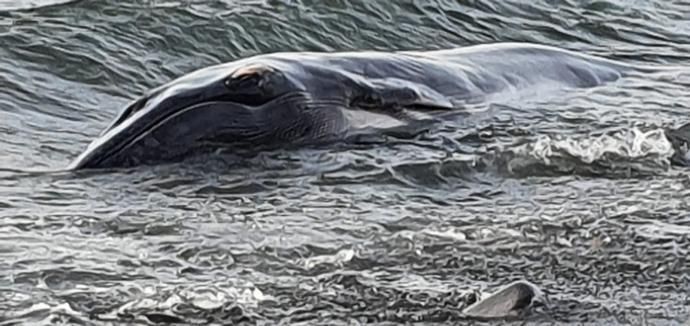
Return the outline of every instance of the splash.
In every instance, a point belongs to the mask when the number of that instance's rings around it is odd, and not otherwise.
[[[674,152],[673,146],[667,138],[663,129],[645,131],[635,128],[604,135],[584,138],[549,136],[540,136],[536,141],[518,146],[508,151],[507,169],[512,173],[519,174],[544,168],[557,173],[569,172],[599,174],[618,174],[622,172],[627,175],[653,173],[670,167],[670,159]]]

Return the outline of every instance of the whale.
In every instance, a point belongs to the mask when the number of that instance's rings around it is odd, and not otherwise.
[[[617,80],[634,71],[634,67],[609,59],[545,45],[526,43],[491,43],[447,49],[424,51],[277,52],[254,55],[192,71],[146,92],[130,102],[69,166],[72,170],[128,167],[166,163],[218,149],[257,150],[308,145],[321,145],[343,140],[364,130],[371,131],[390,129],[420,121],[431,121],[445,114],[461,112],[474,103],[480,103],[498,95],[536,89],[547,92],[552,90],[593,87]]]

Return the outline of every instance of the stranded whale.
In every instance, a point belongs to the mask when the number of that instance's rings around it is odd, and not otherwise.
[[[376,52],[371,51],[328,53],[302,52],[263,54],[205,68],[188,74],[152,90],[130,103],[112,123],[71,165],[70,169],[107,168],[154,164],[175,160],[203,150],[221,147],[248,147],[277,146],[327,142],[344,138],[364,128],[386,128],[420,119],[430,119],[445,112],[462,110],[468,103],[478,102],[500,93],[537,87],[555,88],[592,87],[618,79],[635,68],[614,61],[547,46],[524,43],[498,43],[444,50],[426,51]]]

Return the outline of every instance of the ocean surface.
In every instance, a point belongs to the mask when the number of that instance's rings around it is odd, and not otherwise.
[[[663,131],[690,122],[690,71],[681,67],[690,65],[690,2],[677,0],[462,0],[458,1],[424,0],[82,1],[0,0],[0,325],[266,324],[335,325],[421,323],[455,324],[480,323],[461,314],[464,307],[497,288],[517,280],[529,280],[544,292],[541,303],[509,323],[530,324],[683,325],[690,317],[690,169],[669,163],[674,151]],[[63,170],[130,101],[150,89],[199,68],[256,54],[280,51],[429,50],[505,41],[541,43],[639,65],[682,68],[631,76],[602,86],[507,99],[477,106],[465,118],[422,135],[351,148],[277,150],[240,158],[220,156],[172,164],[103,172],[76,173]]]

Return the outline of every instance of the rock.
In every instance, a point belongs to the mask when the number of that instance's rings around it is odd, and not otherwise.
[[[463,313],[468,317],[472,318],[485,319],[514,317],[523,312],[532,305],[535,299],[542,296],[541,291],[534,285],[526,281],[517,281],[506,286],[485,298],[478,301],[464,309]]]
[[[670,141],[672,145],[674,150],[674,155],[670,158],[673,165],[686,167],[690,165],[690,123],[689,123],[675,129],[669,128],[665,129],[666,138]]]

